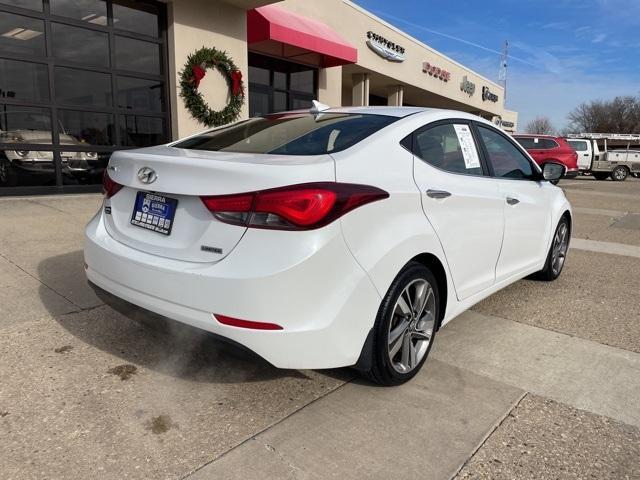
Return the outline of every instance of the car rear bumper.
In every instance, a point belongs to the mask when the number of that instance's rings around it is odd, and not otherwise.
[[[354,365],[357,361],[366,337],[373,324],[381,299],[369,278],[355,260],[346,245],[337,222],[322,229],[309,232],[287,232],[250,229],[232,253],[219,263],[201,263],[177,261],[139,251],[114,240],[106,231],[101,212],[87,225],[85,240],[85,258],[87,279],[98,287],[128,302],[155,313],[227,338],[248,348],[279,368],[331,368]],[[282,330],[256,330],[225,325],[215,320],[214,313],[244,320],[273,323],[282,326]]]
[[[576,167],[576,169],[571,169],[567,170],[564,176],[564,178],[569,179],[575,178],[579,175],[579,171]]]

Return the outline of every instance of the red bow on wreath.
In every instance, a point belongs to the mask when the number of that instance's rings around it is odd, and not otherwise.
[[[242,82],[242,73],[238,70],[236,70],[231,72],[232,86],[232,95],[237,96],[241,93],[243,93]]]
[[[205,77],[206,71],[201,65],[196,65],[192,67],[192,72],[193,74],[192,81],[195,85],[196,88],[198,88],[201,80]]]

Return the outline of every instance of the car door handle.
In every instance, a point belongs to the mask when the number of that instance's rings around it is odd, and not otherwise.
[[[515,205],[519,203],[520,201],[516,198],[512,197],[508,197],[507,196],[506,201],[509,205]]]
[[[429,198],[442,199],[451,196],[451,193],[446,191],[440,190],[432,190],[430,189],[426,191],[427,196],[431,197]]]

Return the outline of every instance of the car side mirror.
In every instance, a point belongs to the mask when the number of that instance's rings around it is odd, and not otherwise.
[[[544,180],[551,181],[556,181],[561,179],[565,175],[566,171],[566,167],[559,163],[552,162],[548,162],[543,165],[542,171],[542,175]]]

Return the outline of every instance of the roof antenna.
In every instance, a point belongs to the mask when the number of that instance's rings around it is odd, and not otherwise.
[[[312,103],[313,105],[311,109],[310,108],[310,113],[314,114],[318,114],[322,112],[330,109],[331,107],[316,100],[313,100]]]

